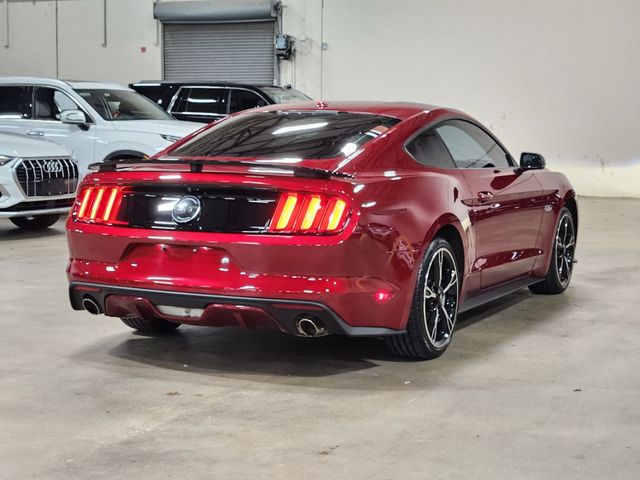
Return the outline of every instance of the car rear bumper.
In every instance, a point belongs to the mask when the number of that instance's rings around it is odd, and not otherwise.
[[[63,215],[69,212],[73,204],[76,194],[49,196],[51,197],[29,197],[25,196],[17,184],[0,184],[0,219],[20,217],[28,217],[40,215],[58,214]]]
[[[330,236],[301,236],[209,233],[184,231],[167,231],[87,224],[69,219],[67,223],[67,236],[70,253],[67,275],[70,283],[95,284],[125,288],[193,294],[217,299],[222,298],[261,299],[319,304],[332,312],[348,326],[356,328],[381,328],[401,332],[406,326],[407,313],[414,292],[413,267],[406,255],[386,251],[359,227],[354,234]],[[351,335],[348,328],[337,329]],[[255,305],[250,301],[239,305]]]
[[[83,282],[72,282],[69,287],[70,303],[75,310],[84,310],[83,301],[87,299],[93,301],[101,313],[115,317],[139,317],[147,319],[158,318],[178,323],[205,326],[219,326],[238,325],[248,330],[265,327],[274,328],[293,335],[300,335],[296,322],[303,318],[311,318],[325,329],[327,334],[339,334],[351,336],[383,336],[400,334],[404,331],[381,327],[362,327],[350,325],[328,306],[316,301],[274,298],[260,298],[240,296],[218,295],[116,286]],[[198,311],[197,315],[174,314],[181,310]]]
[[[28,217],[44,215],[48,215],[57,214],[61,215],[68,214],[70,210],[70,207],[64,207],[62,208],[41,209],[25,210],[0,210],[0,219],[4,219],[20,217]]]

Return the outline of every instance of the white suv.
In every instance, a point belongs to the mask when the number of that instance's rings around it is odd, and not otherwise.
[[[201,124],[176,120],[155,104],[132,90],[118,84],[60,80],[31,77],[0,77],[0,131],[15,133],[53,140],[70,148],[78,162],[81,176],[86,173],[91,163],[117,158],[140,158],[153,155],[184,136],[202,127]]]
[[[78,180],[78,168],[67,148],[50,141],[35,139],[13,134],[0,133],[0,219],[8,218],[16,225],[27,230],[38,230],[46,228],[54,224],[62,214],[66,214],[73,204]]]

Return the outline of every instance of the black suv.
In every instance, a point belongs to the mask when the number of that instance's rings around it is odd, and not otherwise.
[[[201,82],[142,81],[128,86],[156,103],[177,119],[181,120],[208,123],[239,111],[273,104],[311,100],[306,95],[289,87],[269,86],[259,86],[222,82]]]

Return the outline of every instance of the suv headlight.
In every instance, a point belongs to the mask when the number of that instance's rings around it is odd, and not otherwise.
[[[6,155],[1,155],[0,153],[0,165],[4,165],[19,157],[10,156]]]
[[[167,141],[173,143],[181,139],[183,137],[173,136],[174,135],[161,134],[161,137]]]

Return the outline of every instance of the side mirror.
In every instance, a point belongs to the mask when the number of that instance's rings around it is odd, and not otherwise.
[[[69,124],[73,124],[82,125],[88,123],[85,114],[80,110],[65,110],[60,115],[60,119],[62,123]]]
[[[535,153],[528,153],[526,152],[521,154],[520,161],[520,171],[531,170],[544,169],[546,166],[546,162],[543,156],[539,154]]]

